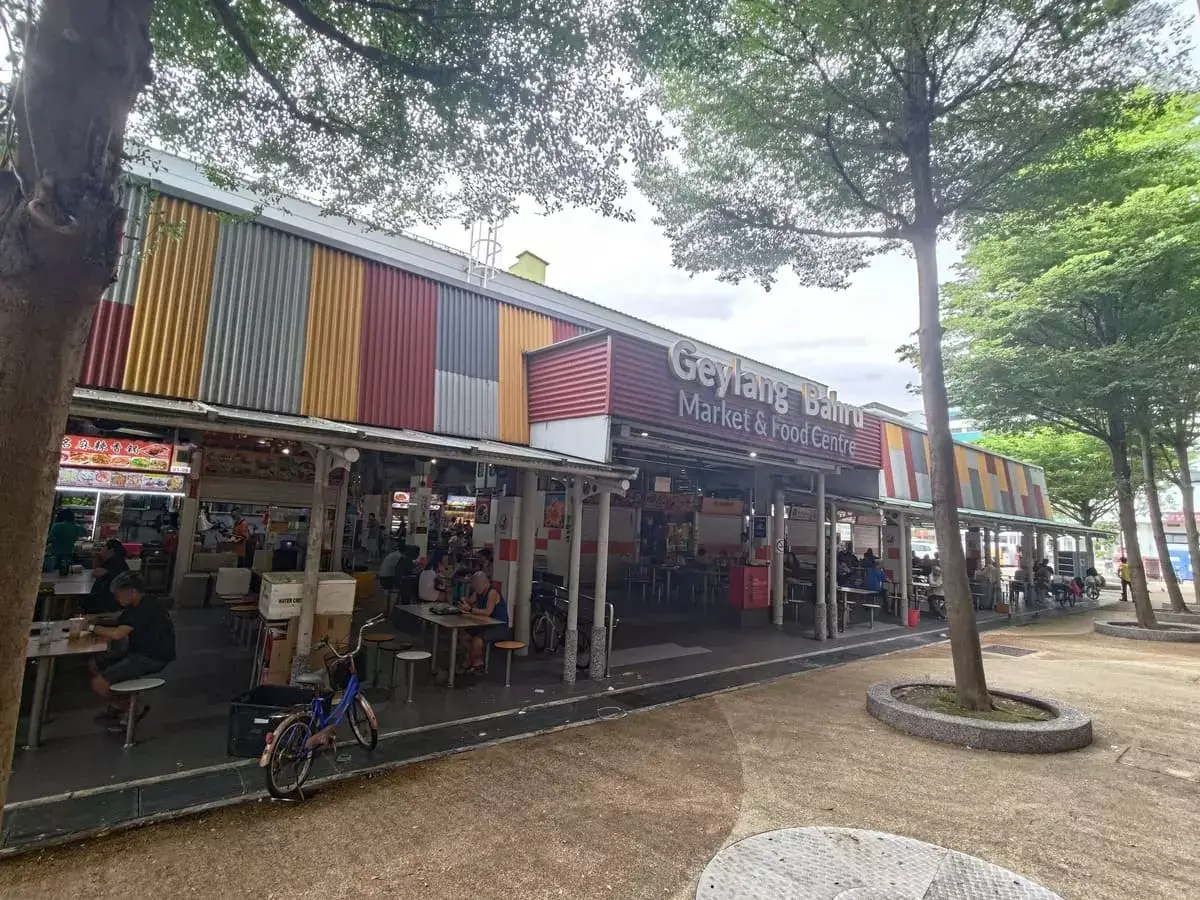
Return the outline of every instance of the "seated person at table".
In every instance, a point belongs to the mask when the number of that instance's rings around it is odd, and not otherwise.
[[[864,569],[870,568],[872,566],[876,564],[876,557],[872,548],[868,548],[865,552],[861,562]]]
[[[864,559],[867,567],[864,573],[864,586],[867,590],[879,593],[882,600],[886,600],[887,596],[886,585],[889,579],[887,570],[880,566],[872,554],[868,561]]]
[[[946,618],[945,610],[946,606],[944,591],[944,586],[941,567],[935,564],[931,570],[927,600],[931,618]]]
[[[418,597],[421,603],[439,603],[447,601],[444,591],[438,589],[438,577],[437,573],[438,562],[434,557],[427,560],[419,577],[418,584]]]
[[[87,631],[110,641],[125,641],[124,650],[111,650],[97,660],[89,660],[92,690],[108,703],[100,718],[118,720],[122,728],[129,699],[113,695],[110,690],[111,685],[152,675],[163,670],[176,656],[174,628],[167,609],[157,598],[143,596],[143,580],[138,573],[127,571],[118,575],[112,582],[112,590],[121,611],[115,626],[91,625]],[[139,719],[148,712],[148,706],[139,711]]]
[[[398,571],[402,563],[409,561],[407,555],[407,547],[396,546],[382,559],[378,572],[381,586],[387,591],[395,588]]]
[[[88,596],[79,601],[80,611],[89,615],[118,611],[119,607],[111,588],[114,579],[121,574],[128,571],[124,546],[117,539],[109,539],[99,552],[96,566],[93,572],[95,579]]]
[[[493,588],[486,574],[482,572],[475,572],[471,579],[471,593],[457,605],[463,612],[490,617],[499,620],[500,624],[468,628],[467,655],[460,673],[477,673],[482,671],[485,644],[509,639],[511,635],[506,601],[497,589]]]

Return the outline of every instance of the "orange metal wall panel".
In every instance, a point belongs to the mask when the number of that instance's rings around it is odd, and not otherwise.
[[[524,352],[554,343],[552,320],[544,315],[504,304],[499,305],[499,432],[501,441],[526,444],[529,439],[529,426],[527,410],[527,385]]]
[[[341,252],[317,246],[313,254],[301,414],[354,422],[358,411],[358,397],[363,300],[364,262],[360,259]]]
[[[150,244],[142,259],[123,383],[125,391],[194,399],[198,393],[212,285],[213,264],[218,230],[217,214],[176,198],[158,197],[151,205],[145,233]]]

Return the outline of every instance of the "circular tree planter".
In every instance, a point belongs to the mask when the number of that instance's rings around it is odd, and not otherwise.
[[[1177,622],[1161,621],[1157,628],[1144,628],[1135,621],[1096,621],[1093,626],[1096,633],[1135,640],[1184,643],[1200,643],[1200,624],[1185,624]]]
[[[1200,612],[1195,611],[1189,612],[1176,612],[1169,610],[1156,610],[1155,614],[1157,621],[1161,623],[1178,624],[1191,624],[1200,626]]]
[[[1083,713],[1053,700],[1002,691],[990,691],[992,698],[1010,701],[1045,712],[1046,720],[1018,722],[995,721],[963,715],[953,715],[932,710],[902,699],[905,693],[915,689],[953,690],[954,684],[915,678],[906,678],[872,685],[867,692],[867,710],[869,714],[898,730],[915,736],[977,749],[1016,753],[1058,753],[1084,748],[1091,744],[1093,739],[1091,718]]]

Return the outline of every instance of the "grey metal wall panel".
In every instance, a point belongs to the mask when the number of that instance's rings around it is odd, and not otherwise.
[[[122,182],[121,204],[125,212],[125,218],[116,281],[104,292],[104,298],[115,303],[131,306],[135,301],[142,256],[146,249],[147,219],[149,208],[149,193],[145,185],[131,180]]]
[[[499,386],[497,381],[477,378],[451,372],[437,371],[435,375],[435,394],[434,427],[436,433],[474,438],[496,439],[499,433],[498,396]]]
[[[218,237],[200,393],[200,399],[246,408],[287,413],[300,413],[312,254],[312,244],[302,239],[250,223],[222,223]],[[357,366],[357,360],[348,360],[346,365]]]
[[[436,366],[438,370],[489,380],[499,380],[499,331],[497,302],[464,289],[438,283],[437,351]]]

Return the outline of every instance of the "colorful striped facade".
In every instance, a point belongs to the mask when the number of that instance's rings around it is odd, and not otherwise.
[[[962,444],[955,444],[955,456],[959,486],[958,506],[963,509],[1043,519],[1051,518],[1044,474],[1041,469]],[[932,503],[930,444],[925,432],[889,421],[883,423],[881,463],[885,497],[925,503]]]
[[[210,402],[267,412],[316,416],[346,422],[528,444],[527,390],[523,352],[579,335],[586,327],[482,295],[464,286],[447,284],[168,196],[134,186],[126,191],[127,224],[118,279],[102,299],[91,329],[79,382],[83,386]]]

